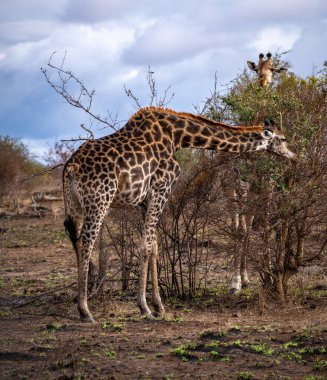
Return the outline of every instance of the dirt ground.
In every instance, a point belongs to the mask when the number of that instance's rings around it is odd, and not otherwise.
[[[213,294],[190,302],[166,300],[167,316],[160,320],[140,319],[134,295],[108,291],[89,303],[97,322],[94,326],[79,323],[74,297],[76,293],[76,268],[75,257],[70,244],[63,231],[61,218],[6,217],[2,215],[0,222],[0,379],[222,379],[327,379],[327,286],[323,279],[305,289],[300,289],[300,293],[287,308],[277,304],[266,306],[264,313],[260,312],[256,295],[247,291],[235,296]]]

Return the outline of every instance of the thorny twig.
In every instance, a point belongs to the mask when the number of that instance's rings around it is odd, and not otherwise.
[[[42,171],[37,173],[35,173],[27,177],[23,178],[17,180],[17,182],[22,182],[28,180],[37,176],[39,176],[51,171],[55,169],[64,165],[64,163],[61,163],[57,165],[48,169]]]
[[[138,99],[130,89],[127,89],[125,85],[124,84],[124,89],[126,94],[128,98],[132,99],[135,103],[138,109],[142,108],[142,107]]]
[[[73,318],[63,315],[56,313],[27,313],[21,312],[20,315],[35,316],[45,317],[47,316],[52,317],[56,320],[58,320],[60,318],[69,320],[77,322],[77,318]]]
[[[96,297],[100,292],[102,290],[103,286],[106,281],[106,276],[104,276],[101,280],[100,282],[94,291],[88,296],[88,300],[89,300]]]
[[[103,117],[99,114],[95,114],[92,109],[93,98],[95,94],[95,90],[89,91],[81,81],[76,76],[70,69],[64,69],[64,67],[66,56],[66,51],[65,53],[60,66],[58,66],[51,61],[56,52],[53,52],[46,64],[50,69],[56,71],[59,83],[51,79],[47,69],[41,67],[40,69],[49,85],[71,105],[75,107],[83,110],[93,118],[99,122],[105,124],[116,131],[119,123],[117,120],[113,120],[109,112],[109,117]],[[74,85],[78,87],[78,93],[75,97],[71,92],[70,87]]]
[[[83,124],[81,124],[81,128],[85,130],[89,135],[88,139],[94,140],[92,139],[94,139],[94,135],[90,128],[88,128]]]
[[[26,306],[27,305],[35,301],[36,300],[41,298],[45,296],[53,293],[59,290],[61,290],[72,287],[74,285],[76,285],[76,282],[74,282],[70,284],[62,287],[59,287],[47,292],[45,292],[37,296],[33,297],[29,300],[21,304],[14,306],[11,307],[11,309],[15,309]]]
[[[152,106],[154,105],[158,107],[166,107],[171,101],[174,96],[174,93],[172,93],[168,99],[168,95],[171,89],[171,86],[164,90],[164,94],[162,98],[158,98],[158,92],[156,80],[154,74],[156,73],[150,69],[152,68],[149,65],[147,73],[147,83],[150,91],[148,95],[149,97],[149,105]],[[137,109],[143,108],[139,100],[133,92],[133,91],[129,89],[124,85],[124,89],[127,96],[134,101]]]

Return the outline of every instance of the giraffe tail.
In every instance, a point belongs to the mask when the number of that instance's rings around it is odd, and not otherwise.
[[[78,198],[75,193],[75,175],[78,168],[78,164],[73,163],[69,163],[65,165],[63,176],[64,196],[64,200],[66,213],[66,217],[64,223],[65,230],[69,237],[76,252],[77,250],[78,233],[77,231],[75,218],[72,217],[72,210],[80,207],[79,203]]]
[[[76,252],[77,250],[77,242],[78,238],[77,237],[77,233],[74,221],[73,220],[70,215],[68,215],[65,220],[64,223],[65,230],[69,237],[72,243],[75,250]]]

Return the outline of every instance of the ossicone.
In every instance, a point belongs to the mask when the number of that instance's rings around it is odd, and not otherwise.
[[[273,120],[274,119],[268,118],[267,117],[264,121],[264,126],[269,129],[270,126],[275,126],[275,124]]]

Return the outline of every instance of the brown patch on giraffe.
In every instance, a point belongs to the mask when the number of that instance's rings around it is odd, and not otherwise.
[[[68,164],[67,164],[65,168],[68,173],[70,174],[74,174],[79,171],[80,165],[76,163],[70,163]]]

